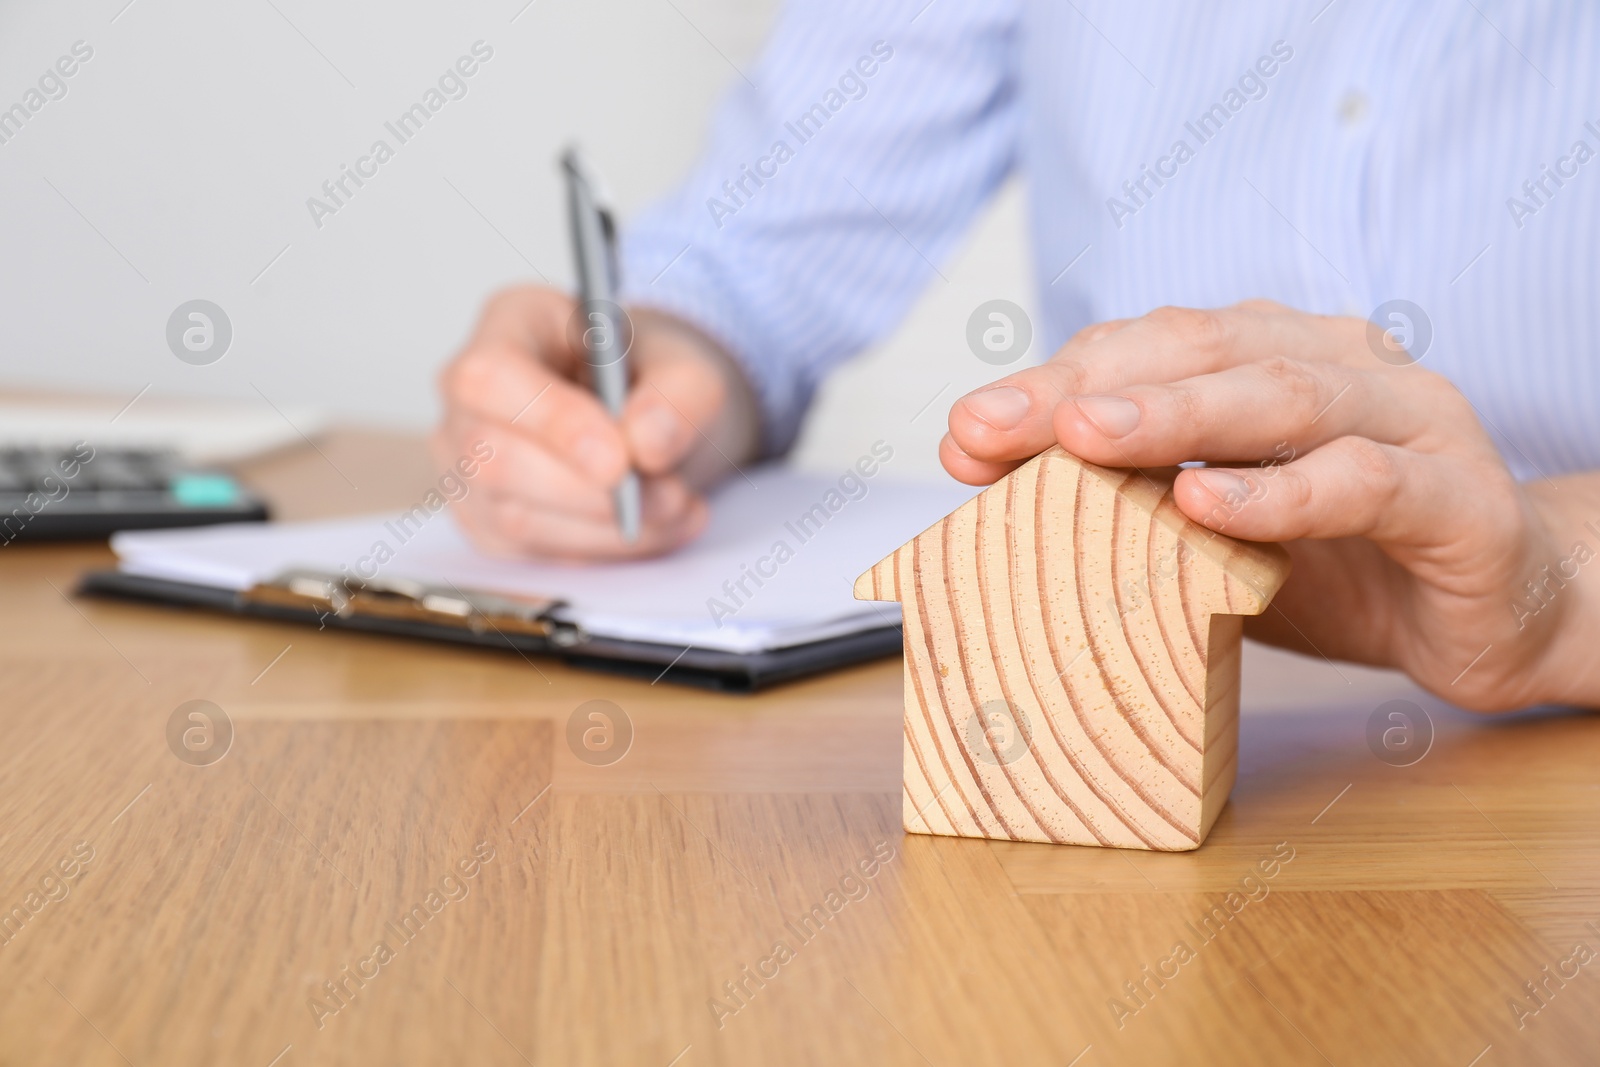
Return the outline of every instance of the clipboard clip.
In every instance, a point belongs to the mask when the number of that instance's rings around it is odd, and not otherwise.
[[[559,647],[572,647],[588,639],[579,626],[555,617],[554,612],[566,603],[555,598],[514,596],[456,587],[431,585],[402,578],[379,577],[365,580],[313,570],[290,569],[269,582],[259,583],[239,594],[244,602],[315,611],[322,628],[330,614],[342,619],[381,618],[460,628],[479,634],[493,630],[505,635],[514,634],[542,638]]]

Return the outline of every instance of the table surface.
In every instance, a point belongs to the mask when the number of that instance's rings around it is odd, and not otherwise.
[[[693,1067],[710,1064],[1493,1064],[1594,1062],[1600,986],[1600,898],[1600,720],[1570,711],[1485,720],[1446,708],[1393,675],[1249,648],[1238,785],[1204,848],[1176,854],[904,836],[899,824],[901,665],[887,660],[745,698],[570,671],[548,661],[70,596],[77,575],[111,559],[104,546],[10,546],[0,551],[0,920],[0,1062],[5,1065],[589,1064]],[[289,518],[395,509],[416,501],[430,480],[422,447],[410,437],[351,431],[253,463],[244,472]],[[176,759],[166,731],[176,707],[197,698],[224,708],[235,732],[225,758],[202,767]],[[588,700],[611,700],[633,723],[632,747],[609,766],[584,761],[567,739],[569,718]],[[1368,719],[1389,699],[1409,700],[1427,753],[1407,767],[1368,743]]]

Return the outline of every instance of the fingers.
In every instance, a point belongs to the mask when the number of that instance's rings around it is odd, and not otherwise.
[[[612,490],[584,476],[528,438],[493,423],[446,427],[434,436],[433,451],[437,463],[449,467],[459,455],[490,453],[492,458],[480,464],[470,481],[467,495],[453,505],[462,526],[483,549],[503,554],[530,554],[556,558],[630,558],[670,550],[698,531],[696,512],[704,510],[704,502],[677,476],[646,478],[643,483],[643,510],[640,539],[631,545],[620,540]]]
[[[616,485],[628,467],[628,448],[619,426],[613,421],[598,398],[587,387],[566,378],[528,352],[505,347],[471,349],[458,358],[447,373],[443,384],[447,422],[495,424],[539,446],[577,473],[604,486]]]
[[[623,413],[622,428],[635,467],[648,474],[659,474],[676,468],[703,439],[727,402],[728,386],[715,364],[700,355],[670,344],[641,350],[635,380]]]
[[[1082,390],[1085,368],[1073,356],[1089,345],[1121,330],[1130,320],[1110,320],[1085,326],[1049,363],[1009,375],[958,400],[949,413],[949,433],[941,445],[941,458],[950,474],[969,484],[987,484],[1015,467],[1019,462],[1054,444],[1050,416],[1057,401]]]
[[[1503,487],[1478,465],[1351,436],[1337,439],[1289,463],[1269,467],[1188,469],[1178,475],[1173,498],[1186,515],[1213,530],[1243,539],[1259,541],[1364,537],[1386,545],[1420,547],[1449,543],[1460,523],[1476,521],[1476,511],[1504,499]]]
[[[530,506],[540,506],[597,521],[613,520],[612,492],[608,486],[582,473],[540,444],[502,424],[478,423],[460,425],[451,423],[441,431],[442,444],[434,449],[437,458],[448,461],[441,449],[463,454],[479,440],[493,450],[493,460],[483,464],[473,481],[474,487],[488,494],[515,498]]]
[[[962,450],[949,433],[941,439],[939,446],[939,458],[946,471],[958,480],[969,485],[989,485],[1021,465],[1021,460],[999,463],[975,459]]]
[[[1337,365],[1274,357],[1167,384],[1126,386],[1113,394],[1074,397],[1057,406],[1053,421],[1055,437],[1068,452],[1093,462],[1115,466],[1161,466],[1190,461],[1253,461],[1269,455],[1280,460],[1344,436],[1355,435],[1402,446],[1413,442],[1429,417],[1378,376]]]
[[[698,535],[704,528],[710,512],[704,499],[691,496],[678,478],[644,480],[643,484],[643,507],[638,539],[632,543],[624,541],[614,519],[597,520],[530,505],[517,497],[485,497],[480,507],[461,511],[461,522],[474,541],[492,553],[512,557],[536,557],[567,562],[601,561],[651,557],[673,551]]]
[[[949,438],[961,453],[980,463],[990,464],[1003,472],[1055,443],[1052,419],[1055,408],[1067,398],[1080,393],[1112,388],[1108,381],[1103,386],[1084,363],[1069,355],[1066,348],[1048,363],[1012,374],[961,398],[951,409],[948,422]]]
[[[485,442],[502,441],[469,481],[465,497],[452,502],[452,512],[468,537],[481,549],[497,556],[581,560],[640,558],[671,551],[698,534],[707,518],[706,501],[692,493],[680,477],[668,476],[642,480],[642,515],[638,540],[631,543],[622,540],[610,491],[575,477],[566,466],[527,441],[501,438],[489,430],[476,440],[480,456]],[[447,465],[455,443],[436,438],[435,456]]]
[[[576,305],[570,297],[549,289],[530,286],[507,290],[488,300],[471,341],[440,378],[447,423],[484,422],[509,426],[585,476],[607,486],[616,484],[628,468],[628,447],[621,431],[588,386],[586,370],[574,347],[571,320]]]
[[[1052,417],[1059,403],[1073,396],[1110,393],[1132,384],[1172,382],[1291,352],[1307,360],[1334,360],[1349,339],[1327,326],[1329,320],[1290,311],[1262,301],[1214,311],[1164,307],[1127,323],[1107,323],[1082,331],[1046,364],[1015,373],[961,399],[950,411],[950,433],[962,452],[979,461],[1001,463],[1030,457],[1057,441]]]
[[[1075,343],[1082,344],[1099,340],[1120,330],[1130,323],[1133,319],[1124,318],[1108,320],[1092,324],[1082,329],[1069,341],[1069,346]]]

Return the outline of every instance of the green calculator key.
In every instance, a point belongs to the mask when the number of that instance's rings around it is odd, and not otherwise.
[[[173,495],[179,503],[187,507],[203,508],[208,507],[225,507],[233,505],[240,494],[237,484],[229,476],[213,473],[181,473],[174,476],[170,487]]]

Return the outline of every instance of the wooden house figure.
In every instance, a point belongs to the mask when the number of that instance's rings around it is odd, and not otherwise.
[[[1242,616],[1262,613],[1289,574],[1289,554],[1279,546],[1237,541],[1194,523],[1179,511],[1170,494],[1176,470],[1144,473],[1107,469],[1077,459],[1056,447],[1024,464],[859,576],[854,587],[857,599],[901,601],[905,648],[903,823],[907,832],[1174,851],[1198,848],[1223,808],[1236,776]]]

